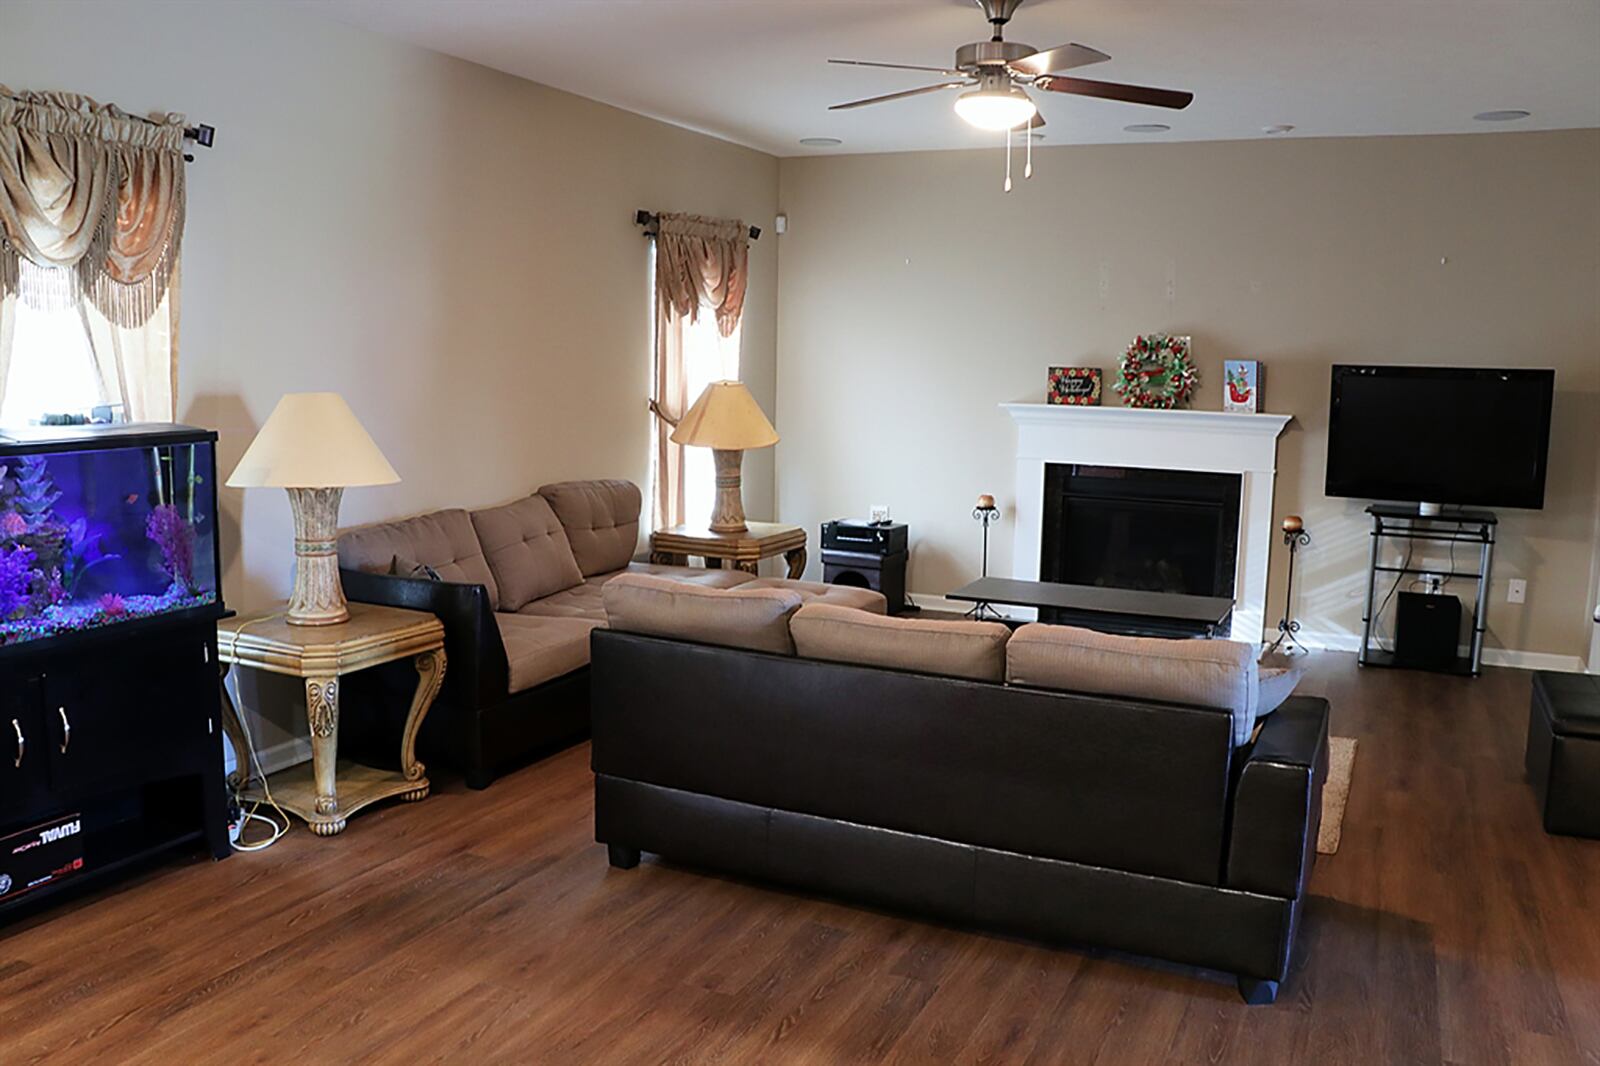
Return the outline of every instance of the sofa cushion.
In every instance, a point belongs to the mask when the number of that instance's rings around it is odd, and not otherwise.
[[[512,612],[532,601],[580,584],[583,579],[561,525],[547,501],[536,494],[506,505],[471,512],[471,520],[499,588],[499,609]]]
[[[1007,680],[1011,683],[1034,687],[1165,702],[1228,710],[1233,718],[1233,738],[1236,746],[1248,742],[1256,717],[1258,676],[1254,648],[1241,642],[1218,640],[1139,638],[1102,633],[1069,626],[1032,623],[1019,628],[1006,644]]]
[[[530,602],[518,609],[517,614],[534,617],[550,617],[583,618],[604,624],[605,616],[601,583],[590,580],[573,587]]]
[[[609,627],[620,631],[790,655],[795,653],[788,623],[803,601],[796,592],[773,589],[714,589],[649,575],[619,574],[601,587]]]
[[[498,587],[467,511],[460,509],[448,509],[401,520],[358,527],[342,533],[336,541],[340,565],[350,569],[382,574],[388,572],[396,556],[431,567],[447,582],[485,585],[492,608],[498,605]]]
[[[805,604],[817,603],[857,609],[881,615],[887,614],[887,600],[881,593],[868,589],[850,586],[775,578],[754,578],[741,587],[751,589],[776,589],[796,593]]]
[[[758,579],[744,571],[728,569],[713,569],[697,567],[633,562],[623,569],[593,576],[585,580],[592,582],[603,583],[623,573],[642,574],[670,578],[677,581],[712,588],[727,588],[742,587]]]
[[[642,497],[638,487],[627,480],[588,480],[563,482],[543,486],[537,491],[550,505],[564,529],[577,565],[585,577],[615,571],[627,566],[637,547]]]
[[[1293,692],[1306,673],[1308,661],[1306,656],[1295,657],[1273,652],[1262,656],[1258,663],[1258,697],[1256,715],[1259,720],[1278,708]]]
[[[500,612],[494,615],[504,645],[509,667],[509,692],[514,694],[562,676],[587,665],[589,661],[589,635],[598,623],[593,620],[573,618],[531,617]]]
[[[798,656],[993,682],[1003,681],[1006,665],[1005,648],[1011,630],[998,622],[924,620],[890,617],[858,609],[811,601],[802,606],[789,623]]]
[[[637,563],[630,563],[627,568],[588,577],[582,584],[529,603],[518,609],[518,613],[531,616],[588,618],[602,623],[606,620],[602,591],[603,585],[616,576],[629,573],[653,575],[703,587],[717,589],[738,587],[753,580],[752,575],[738,571]]]

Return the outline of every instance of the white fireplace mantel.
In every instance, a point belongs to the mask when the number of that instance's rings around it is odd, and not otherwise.
[[[1233,636],[1254,642],[1264,632],[1267,574],[1275,527],[1272,508],[1277,439],[1293,416],[1266,414],[1011,403],[1000,405],[1017,425],[1017,434],[1013,571],[1016,578],[1036,580],[1039,574],[1043,518],[1045,468],[1048,463],[1069,463],[1239,474],[1242,482]]]

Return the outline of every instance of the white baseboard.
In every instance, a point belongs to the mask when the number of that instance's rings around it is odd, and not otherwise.
[[[1585,673],[1585,663],[1580,656],[1488,647],[1484,647],[1482,659],[1484,665],[1519,669],[1574,673]],[[1360,646],[1360,634],[1302,630],[1296,637],[1306,647],[1316,649],[1358,653]],[[1392,640],[1381,638],[1374,643],[1383,650],[1392,650]],[[1276,630],[1263,634],[1266,640],[1276,639]],[[1462,646],[1459,654],[1466,655],[1469,649]]]
[[[1580,656],[1487,647],[1483,651],[1483,664],[1490,666],[1572,673],[1585,673],[1586,665]],[[1310,649],[1349,652],[1359,652],[1360,634],[1303,630],[1296,636],[1302,645]],[[911,593],[910,600],[924,609],[964,613],[972,607],[970,602],[951,600],[935,594]],[[1038,615],[1033,609],[1001,606],[996,608],[1004,616],[1018,620],[1033,621]],[[1276,629],[1263,633],[1263,643],[1269,643],[1279,635]],[[1600,672],[1600,662],[1590,665],[1590,672]],[[1381,639],[1378,646],[1388,648],[1389,642]]]
[[[257,752],[260,768],[268,775],[311,760],[312,755],[310,737],[292,737]],[[231,745],[225,735],[225,773],[231,773],[237,768],[237,761]]]

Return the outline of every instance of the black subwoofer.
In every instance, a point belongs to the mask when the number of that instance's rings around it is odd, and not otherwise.
[[[1448,669],[1457,661],[1461,618],[1461,603],[1457,597],[1449,595],[1403,592],[1398,596],[1394,658],[1396,665],[1426,669]]]
[[[907,558],[907,527],[900,523],[880,525],[841,520],[822,524],[821,535],[823,578],[826,583],[871,589],[884,594],[889,615],[898,614],[906,610],[905,587]]]

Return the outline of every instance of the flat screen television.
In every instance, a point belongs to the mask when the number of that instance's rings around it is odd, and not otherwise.
[[[1554,378],[1554,370],[1335,365],[1332,372],[1325,492],[1330,496],[1424,504],[1423,513],[1437,513],[1438,505],[1537,508],[1543,507]]]

